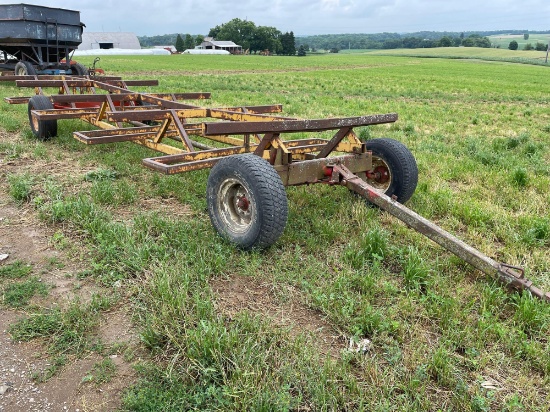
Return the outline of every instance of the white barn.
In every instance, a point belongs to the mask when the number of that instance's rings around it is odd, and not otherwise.
[[[126,32],[88,32],[84,31],[82,35],[82,42],[78,49],[79,50],[111,49],[141,49],[141,46],[137,37],[134,33]]]
[[[242,46],[238,45],[231,41],[219,41],[215,40],[211,37],[205,37],[201,45],[197,46],[196,49],[203,50],[223,50],[228,52],[232,54],[242,54]]]

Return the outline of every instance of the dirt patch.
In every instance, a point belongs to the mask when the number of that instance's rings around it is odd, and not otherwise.
[[[7,254],[8,258],[0,264],[6,265],[17,261],[21,261],[32,266],[32,273],[40,277],[40,280],[52,288],[48,298],[39,301],[41,306],[61,305],[77,297],[83,302],[88,302],[94,293],[99,293],[100,289],[85,281],[80,281],[76,278],[77,274],[83,271],[85,267],[77,261],[68,258],[64,253],[55,249],[50,240],[54,231],[39,220],[31,206],[25,205],[18,207],[10,201],[4,193],[0,193],[0,254]]]
[[[124,343],[133,344],[137,343],[138,338],[133,327],[130,314],[128,312],[125,308],[119,308],[119,309],[109,313],[102,319],[99,331],[99,335],[105,344],[110,345]]]
[[[235,276],[228,279],[218,279],[210,281],[210,285],[215,295],[215,304],[219,312],[230,318],[245,310],[268,317],[275,325],[288,329],[290,334],[295,337],[301,334],[305,334],[310,342],[324,355],[339,358],[342,352],[347,346],[347,340],[330,325],[319,312],[308,308],[298,301],[296,297],[297,292],[291,289],[287,290],[292,297],[286,302],[281,302],[274,293],[273,284],[247,277]]]
[[[114,375],[110,381],[99,386],[84,379],[102,358],[96,354],[77,360],[72,360],[55,376],[44,383],[37,383],[32,376],[41,374],[51,365],[44,347],[38,342],[21,343],[13,341],[8,333],[9,325],[26,314],[0,307],[0,412],[41,411],[107,411],[120,409],[121,393],[136,379],[132,366],[119,355],[112,355],[111,359],[116,367]],[[86,263],[67,255],[64,250],[57,250],[50,241],[54,231],[38,219],[32,207],[26,205],[18,206],[12,202],[0,187],[0,253],[9,255],[0,265],[7,265],[19,260],[32,266],[32,274],[51,287],[49,295],[45,298],[37,298],[32,301],[42,307],[61,306],[77,298],[83,303],[89,301],[94,293],[101,293],[102,289],[89,280],[79,280],[77,274],[86,268]],[[131,345],[138,343],[128,311],[123,306],[103,315],[98,333],[104,343],[109,346],[125,343]]]
[[[195,214],[192,210],[190,206],[182,203],[177,198],[140,198],[136,204],[128,207],[118,208],[113,211],[113,220],[119,222],[125,223],[127,225],[131,225],[135,216],[139,213],[148,212],[156,212],[163,216],[167,216],[175,218],[186,217],[190,217]]]

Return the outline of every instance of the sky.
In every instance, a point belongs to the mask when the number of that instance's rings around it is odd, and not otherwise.
[[[235,18],[252,21],[258,26],[273,26],[283,32],[293,31],[295,35],[396,32],[403,33],[422,31],[478,31],[511,29],[535,31],[540,30],[550,30],[550,2],[539,0],[382,0],[215,0],[58,0],[22,0],[28,4],[36,4],[49,7],[79,10],[88,32],[132,32],[139,36],[149,36],[175,33],[208,35],[209,29]],[[0,1],[0,4],[16,4],[14,1]]]

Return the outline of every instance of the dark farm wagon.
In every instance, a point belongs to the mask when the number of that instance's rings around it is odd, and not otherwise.
[[[56,74],[62,74],[83,75],[87,74],[87,68],[77,63],[71,63],[70,55],[82,43],[82,34],[84,25],[80,22],[80,12],[66,9],[54,8],[25,4],[6,4],[0,6],[0,70],[13,72],[17,75]]]

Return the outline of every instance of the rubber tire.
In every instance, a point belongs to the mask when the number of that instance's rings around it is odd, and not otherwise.
[[[79,76],[88,76],[88,68],[83,65],[79,63],[75,63],[70,66],[71,67],[72,75]]]
[[[20,61],[15,64],[14,74],[17,75],[36,75],[37,73],[36,69],[35,68],[30,62],[26,61]]]
[[[402,143],[396,140],[388,138],[381,138],[365,141],[366,149],[372,152],[373,160],[377,158],[382,160],[387,166],[391,175],[391,180],[389,185],[384,194],[391,197],[396,196],[398,202],[403,203],[407,202],[412,196],[416,189],[418,181],[418,169],[416,161],[414,157],[407,147]]]
[[[288,218],[288,203],[285,188],[280,177],[271,164],[262,158],[252,154],[245,154],[222,158],[212,169],[207,181],[207,198],[208,212],[212,223],[217,232],[223,237],[245,250],[258,249],[264,249],[276,242],[283,232]],[[228,216],[227,208],[221,211],[219,200],[224,183],[231,182],[231,180],[236,181],[246,189],[249,203],[254,208],[251,219],[247,229],[239,232],[232,229],[223,218]]]
[[[148,126],[151,126],[159,124],[159,122],[152,120],[138,120],[142,123]],[[154,104],[142,101],[138,101],[134,104],[137,106],[141,106],[143,107],[148,106],[153,107],[151,106],[157,106],[155,105]]]
[[[36,138],[45,141],[57,135],[57,120],[43,120],[41,121],[33,119],[31,112],[33,110],[50,110],[55,108],[48,97],[43,95],[35,95],[28,101],[28,114],[31,131]]]

